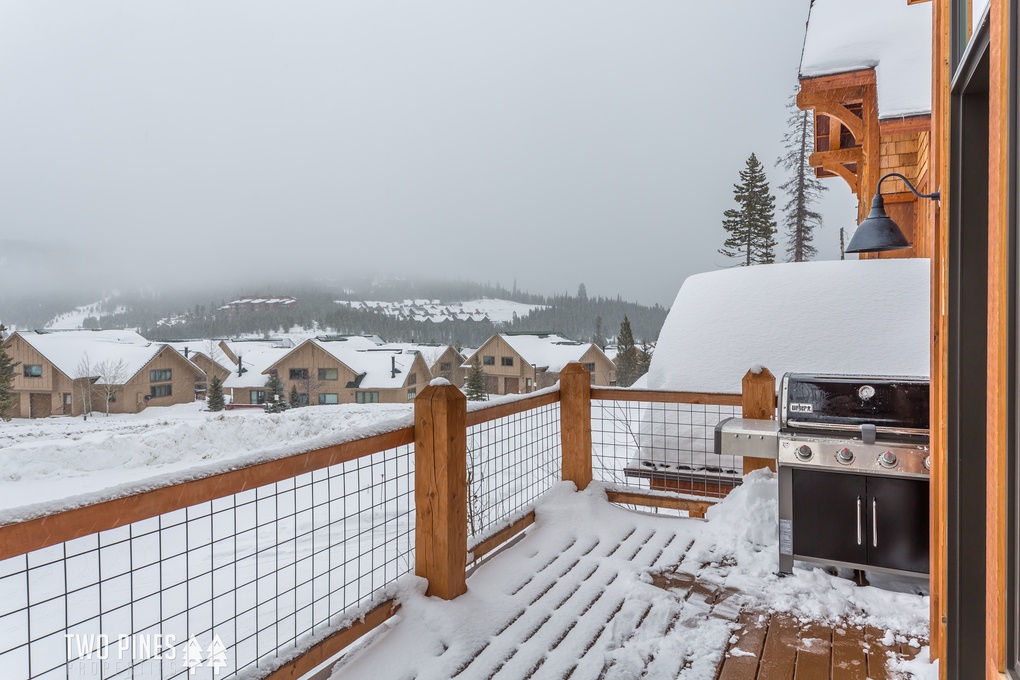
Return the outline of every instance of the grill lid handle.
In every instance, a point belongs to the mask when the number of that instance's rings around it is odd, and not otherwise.
[[[876,441],[877,433],[875,424],[866,423],[860,426],[862,440],[864,444],[874,444]]]

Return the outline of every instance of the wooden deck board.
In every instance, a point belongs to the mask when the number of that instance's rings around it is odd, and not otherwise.
[[[833,629],[832,636],[832,667],[831,674],[832,680],[867,680],[867,660],[864,648],[864,633],[862,629],[851,627],[838,627]]]
[[[832,647],[831,643],[832,631],[831,627],[816,623],[811,623],[801,628],[798,639],[796,665],[794,680],[827,680],[830,676]]]
[[[883,644],[882,640],[885,636],[885,631],[870,626],[865,628],[865,640],[867,647],[867,657],[868,677],[872,680],[889,680],[889,674],[887,669],[888,657],[888,652],[899,653],[899,645],[887,646]]]
[[[756,611],[747,610],[741,613],[739,620],[741,628],[736,634],[737,640],[730,647],[724,660],[718,680],[752,680],[756,677],[768,627],[768,616]]]
[[[769,625],[762,654],[757,680],[792,680],[795,668],[799,630],[795,621],[790,616],[773,616]]]

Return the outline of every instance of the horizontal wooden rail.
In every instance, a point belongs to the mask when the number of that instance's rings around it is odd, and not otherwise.
[[[663,508],[688,511],[691,517],[703,518],[708,508],[716,503],[712,501],[699,500],[649,494],[636,492],[616,491],[607,491],[607,497],[610,502]]]
[[[514,536],[525,530],[529,526],[535,522],[535,512],[531,511],[519,519],[503,529],[484,540],[469,550],[472,561],[477,560],[491,552]]]
[[[501,418],[506,417],[544,406],[560,402],[560,395],[558,391],[533,396],[504,403],[500,403],[467,412],[467,426],[470,427]]]
[[[673,403],[692,404],[741,406],[742,394],[689,392],[630,389],[619,388],[592,387],[591,392],[591,400],[606,400],[640,402]]]
[[[302,677],[319,665],[327,661],[373,630],[395,614],[400,606],[393,600],[387,600],[366,614],[363,618],[356,621],[351,625],[332,634],[297,658],[268,675],[265,680],[295,680]]]
[[[195,480],[168,486],[0,527],[0,561],[15,556],[220,498],[360,458],[393,448],[414,443],[414,427],[407,427],[385,433],[264,462]]]

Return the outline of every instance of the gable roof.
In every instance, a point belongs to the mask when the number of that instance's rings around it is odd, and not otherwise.
[[[161,343],[152,343],[135,331],[117,330],[74,330],[69,331],[44,331],[20,332],[14,333],[43,356],[58,370],[70,379],[81,377],[97,378],[99,374],[96,369],[103,363],[124,361],[124,378],[121,384],[128,381],[168,345]],[[90,375],[79,375],[83,370],[82,361],[87,358]],[[204,373],[196,366],[194,370]]]
[[[418,354],[398,348],[386,348],[376,347],[368,349],[352,349],[341,343],[324,342],[314,339],[310,341],[345,365],[361,377],[358,383],[358,389],[385,389],[398,388],[403,386]]]
[[[932,7],[931,3],[907,4],[907,0],[813,0],[810,8],[800,67],[801,79],[871,69],[875,69],[879,119],[931,114],[931,65]]]
[[[234,364],[231,374],[223,382],[223,388],[248,388],[263,387],[268,379],[265,373],[269,368],[294,349],[268,346],[257,343],[253,343],[237,349],[237,354],[244,372],[238,376],[238,367]]]
[[[501,337],[527,364],[533,364],[538,368],[543,368],[550,372],[560,372],[567,363],[580,360],[594,345],[590,343],[573,341],[554,333],[539,333],[535,334],[517,333],[500,333],[493,337]],[[467,359],[464,366],[469,367],[474,355],[493,339],[491,338]]]

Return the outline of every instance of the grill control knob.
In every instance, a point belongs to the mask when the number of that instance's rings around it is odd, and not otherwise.
[[[796,449],[795,454],[798,459],[802,461],[806,461],[810,460],[813,456],[813,452],[810,446],[806,445],[802,445]]]
[[[882,467],[889,468],[894,468],[897,464],[897,456],[892,450],[887,450],[879,456],[879,462]]]
[[[850,464],[854,459],[854,455],[852,451],[848,448],[845,447],[838,450],[836,454],[837,459],[839,463],[846,464]]]
[[[930,468],[931,462],[930,455],[927,455],[923,461],[923,465],[925,470],[929,470],[930,472]]]

